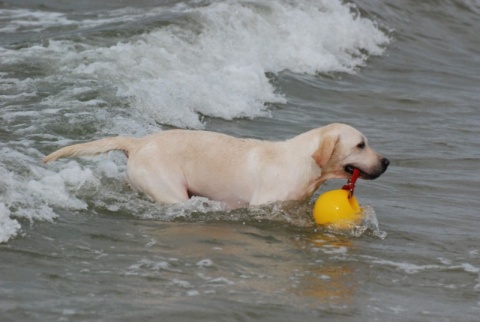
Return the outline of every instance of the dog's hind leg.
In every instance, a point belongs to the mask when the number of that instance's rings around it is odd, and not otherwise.
[[[147,168],[137,165],[132,167],[130,163],[127,167],[127,180],[134,190],[143,192],[155,201],[161,204],[171,204],[181,202],[189,199],[189,196],[186,183],[182,175],[179,175],[174,169],[164,169],[165,171],[158,169],[152,171]]]

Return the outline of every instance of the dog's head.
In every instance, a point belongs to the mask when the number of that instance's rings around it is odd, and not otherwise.
[[[322,170],[322,176],[325,180],[333,178],[349,178],[353,172],[354,168],[358,168],[361,171],[360,178],[367,179],[375,179],[385,172],[390,162],[390,161],[369,147],[366,137],[357,130],[350,126],[343,124],[331,124],[320,129],[320,133],[321,137],[319,146],[312,156],[315,161]]]

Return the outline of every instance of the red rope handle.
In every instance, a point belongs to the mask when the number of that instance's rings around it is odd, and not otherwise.
[[[341,188],[350,192],[350,196],[349,197],[353,196],[355,185],[356,182],[360,174],[360,170],[358,168],[354,168],[352,176],[348,181],[347,184]]]

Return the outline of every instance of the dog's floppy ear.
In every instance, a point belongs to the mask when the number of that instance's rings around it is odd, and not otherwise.
[[[330,160],[334,152],[336,146],[340,138],[338,134],[328,134],[323,136],[318,148],[312,155],[313,158],[320,168],[324,168],[329,160]]]

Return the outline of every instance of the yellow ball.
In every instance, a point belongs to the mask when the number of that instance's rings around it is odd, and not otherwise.
[[[361,209],[355,196],[349,197],[350,192],[343,189],[339,189],[326,192],[319,196],[319,197],[315,203],[313,211],[313,215],[316,223],[320,225],[331,224],[335,224],[339,229],[347,228],[354,223],[359,223],[361,218]]]

